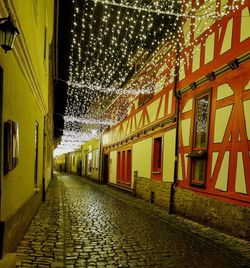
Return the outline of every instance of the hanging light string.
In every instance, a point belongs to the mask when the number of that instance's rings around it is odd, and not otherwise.
[[[153,91],[156,83],[161,77],[166,76],[166,85],[171,84],[175,75],[173,65],[177,41],[180,45],[180,50],[185,52],[179,60],[185,62],[199,51],[199,36],[205,33],[205,37],[210,34],[209,28],[216,21],[229,14],[238,10],[240,5],[244,5],[244,1],[233,1],[232,5],[220,6],[219,2],[212,0],[207,1],[201,6],[198,0],[194,6],[191,1],[174,0],[170,1],[156,0],[152,1],[134,0],[132,6],[129,0],[113,1],[71,0],[74,7],[73,27],[71,31],[72,35],[72,42],[70,50],[70,61],[66,113],[62,146],[67,147],[67,139],[72,146],[72,139],[76,138],[79,134],[89,138],[93,136],[83,125],[95,122],[97,127],[104,126],[108,121],[110,125],[115,124],[125,116],[128,110],[130,102],[136,95]],[[151,56],[151,60],[142,64],[143,69],[148,71],[132,78],[129,83],[124,87],[125,82],[133,67],[129,63],[133,58],[135,51],[147,46],[149,50],[144,53],[155,49]],[[118,110],[107,105],[113,98],[113,103],[119,103]],[[189,22],[191,31],[183,32],[183,26]],[[157,75],[160,65],[166,65],[165,71]],[[70,137],[66,135],[67,130],[78,133]],[[152,38],[149,46],[148,39],[150,34]],[[191,41],[193,34],[196,38]],[[105,105],[110,108],[105,110]],[[158,38],[159,34],[163,37]],[[76,140],[80,142],[78,137]]]
[[[132,5],[128,5],[105,0],[92,0],[96,3],[100,3],[103,4],[108,5],[130,9],[136,10],[140,12],[153,13],[166,15],[171,16],[181,17],[192,18],[196,18],[198,17],[202,19],[215,18],[220,18],[226,15],[230,12],[232,8],[227,5],[224,6],[224,10],[220,13],[214,12],[208,13],[204,15],[193,15],[173,12],[171,11],[165,11],[158,9],[151,9],[143,7],[140,7]],[[234,7],[236,8],[239,6],[237,5]]]

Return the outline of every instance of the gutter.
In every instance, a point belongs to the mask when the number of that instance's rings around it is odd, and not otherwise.
[[[180,119],[179,121],[181,95],[180,92],[177,91],[179,79],[179,53],[180,51],[179,44],[177,44],[176,60],[175,65],[175,70],[174,89],[174,95],[177,101],[176,112],[176,131],[175,150],[175,154],[174,173],[174,180],[172,184],[171,185],[170,194],[169,213],[169,214],[173,214],[174,212],[174,200],[175,188],[177,184],[178,174],[178,155],[179,135],[179,125]]]

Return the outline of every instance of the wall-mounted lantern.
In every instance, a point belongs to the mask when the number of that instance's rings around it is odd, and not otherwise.
[[[11,20],[11,16],[9,15],[8,17],[4,18],[0,18],[0,43],[2,48],[4,49],[5,53],[13,48],[14,41],[17,34],[19,34],[19,30],[14,25],[12,21]]]

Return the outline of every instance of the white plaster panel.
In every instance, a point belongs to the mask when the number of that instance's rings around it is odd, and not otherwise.
[[[154,90],[154,94],[156,94],[162,90],[165,86],[166,78],[166,76],[163,77],[159,80],[156,82]]]
[[[132,120],[131,118],[132,122],[132,131],[133,133],[136,129],[135,122],[135,116],[132,116]]]
[[[156,115],[158,108],[160,100],[160,98],[158,98],[158,99],[151,103],[147,108],[149,116],[150,121],[151,123],[155,121],[156,117]]]
[[[250,100],[247,100],[243,102],[244,108],[245,120],[246,124],[246,128],[248,140],[250,140]]]
[[[241,42],[245,40],[250,37],[250,18],[249,9],[250,8],[246,7],[242,10],[241,25],[241,31],[240,40]]]
[[[214,58],[214,48],[215,38],[215,34],[213,33],[207,37],[205,44],[205,60],[204,58],[205,64],[206,64],[213,60]]]
[[[182,167],[181,154],[179,154],[178,163],[178,180],[183,180]]]
[[[238,152],[237,164],[236,171],[236,178],[235,191],[237,192],[246,194],[247,192],[246,188],[246,184],[244,168],[242,152]]]
[[[213,152],[212,157],[212,164],[211,173],[211,177],[212,177],[214,170],[218,157],[219,153],[217,152]]]
[[[183,26],[183,32],[185,40],[185,45],[188,46],[189,46],[190,42],[190,31],[191,19],[188,19]]]
[[[112,183],[116,183],[117,167],[117,151],[114,151],[110,152],[110,168],[109,181]]]
[[[137,127],[139,128],[140,127],[139,124],[142,114],[142,109],[140,112],[136,113],[136,119]]]
[[[219,85],[217,89],[217,101],[233,95],[234,93],[232,89],[229,84],[221,84],[223,85]]]
[[[250,79],[247,85],[246,84],[245,90],[250,90]]]
[[[214,138],[214,142],[217,143],[221,143],[223,139],[228,122],[231,114],[232,109],[233,105],[229,105],[227,106],[216,110],[215,119]]]
[[[194,49],[193,59],[192,72],[194,72],[200,68],[200,62],[201,54],[200,56],[201,52],[200,51],[201,45],[199,45],[201,44],[197,45]]]
[[[127,132],[127,128],[129,120],[126,120],[123,124],[124,133],[126,136]]]
[[[169,91],[168,102],[168,113],[169,115],[172,111],[173,96],[173,90],[171,90]]]
[[[230,19],[228,22],[225,34],[223,41],[221,50],[220,54],[222,54],[231,49],[232,43],[232,35],[233,23],[233,19]]]
[[[225,153],[220,170],[215,187],[217,189],[219,189],[223,191],[227,191],[228,181],[228,176],[229,158],[229,152],[225,152]]]
[[[224,10],[228,7],[226,5],[228,4],[228,0],[221,0],[221,4],[220,9],[221,12],[226,11]]]
[[[159,118],[158,119],[162,118],[163,116],[164,118],[165,104],[165,94],[162,98],[162,101],[159,113]]]
[[[131,118],[127,120],[127,125],[125,129],[126,135],[130,134],[130,130]]]
[[[180,60],[180,66],[179,75],[179,79],[180,81],[184,79],[185,77],[185,66],[184,68],[185,62],[183,58]]]
[[[157,77],[161,75],[167,68],[167,64],[165,63],[164,63],[161,68],[157,71],[156,76]]]
[[[174,180],[174,173],[175,153],[175,147],[176,131],[177,130],[173,129],[164,134],[164,138],[163,157],[163,181],[173,182]]]
[[[104,134],[102,138],[102,141],[103,145],[109,144],[110,142],[110,136],[111,136],[109,132],[108,134]]]
[[[139,108],[138,107],[139,99],[137,98],[134,102],[135,109]]]
[[[132,168],[133,172],[137,170],[138,172],[138,176],[146,178],[150,178],[151,176],[151,170],[152,150],[152,137],[148,139],[144,140],[137,143],[133,144],[132,155],[132,160],[133,158],[132,164]]]
[[[185,170],[185,176],[187,177],[188,163],[189,158],[188,157],[187,158],[188,154],[184,154]]]
[[[185,119],[181,121],[182,131],[183,145],[185,146],[189,146],[190,142],[190,130],[191,122],[191,118],[187,118],[189,119]]]
[[[186,102],[184,107],[183,108],[182,113],[184,113],[192,110],[193,106],[193,99],[192,98],[190,99]]]

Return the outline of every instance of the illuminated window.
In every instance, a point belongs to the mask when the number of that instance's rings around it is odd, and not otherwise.
[[[208,136],[209,121],[210,109],[210,92],[206,93],[196,97],[195,104],[194,123],[193,142],[193,146],[192,150],[190,154],[191,162],[191,184],[201,186],[205,185],[206,172],[207,164],[207,158]]]
[[[154,138],[153,143],[153,151],[152,168],[152,178],[157,179],[161,179],[162,177],[161,170],[162,172],[162,137],[156,137],[158,138]]]

